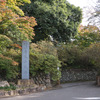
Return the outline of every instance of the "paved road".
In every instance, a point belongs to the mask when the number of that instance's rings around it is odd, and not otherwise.
[[[94,82],[83,82],[81,83],[72,83],[64,84],[63,83],[62,88],[57,89],[43,92],[30,94],[30,95],[19,96],[7,98],[4,98],[0,99],[1,100],[100,100],[100,87],[96,87],[94,84]]]

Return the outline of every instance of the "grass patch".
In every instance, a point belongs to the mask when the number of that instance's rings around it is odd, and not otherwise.
[[[16,86],[15,86],[11,84],[9,85],[11,86],[0,87],[0,90],[4,90],[8,91],[12,90],[16,90]]]

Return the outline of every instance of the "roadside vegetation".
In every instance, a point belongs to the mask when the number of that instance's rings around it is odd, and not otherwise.
[[[23,40],[26,40],[30,42],[30,78],[34,77],[36,74],[41,72],[46,74],[50,74],[53,81],[57,81],[60,79],[61,75],[61,67],[67,68],[90,69],[94,69],[98,71],[98,74],[100,74],[100,32],[99,28],[93,25],[84,26],[80,25],[82,18],[82,10],[78,7],[74,7],[76,6],[72,5],[65,0],[30,0],[22,0],[21,2],[18,0],[11,0],[13,1],[7,0],[0,0],[0,79],[10,81],[15,81],[21,78],[21,51],[22,49],[21,44]],[[5,89],[9,89],[9,87],[5,87],[3,88]],[[12,89],[15,87],[11,86],[10,87]],[[2,89],[1,86],[0,89]]]

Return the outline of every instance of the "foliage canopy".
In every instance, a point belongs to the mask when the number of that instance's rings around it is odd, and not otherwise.
[[[35,27],[35,32],[36,34],[34,38],[34,41],[38,41],[42,39],[42,40],[48,38],[50,36],[54,37],[52,38],[54,39],[61,42],[65,41],[66,43],[66,40],[71,39],[69,38],[77,33],[77,28],[81,21],[82,17],[81,9],[79,7],[75,7],[75,6],[70,4],[65,0],[31,0],[31,4],[27,4],[22,8],[26,15],[33,16],[36,18],[38,24],[39,25]]]
[[[79,28],[79,33],[75,36],[75,40],[74,43],[80,47],[88,47],[92,44],[94,43],[98,43],[100,40],[100,31],[98,27],[92,25],[84,26],[81,25]]]
[[[8,7],[12,9],[12,11],[17,13],[19,15],[24,16],[24,12],[18,7],[24,5],[24,3],[31,3],[31,1],[29,0],[6,0],[7,4]]]
[[[34,28],[33,28],[36,24],[37,26],[37,24],[34,17],[30,17],[24,16],[26,17],[21,17],[14,12],[9,8],[8,9],[7,4],[5,0],[0,0],[0,39],[1,43],[3,43],[4,46],[6,43],[9,44],[9,42],[16,43],[21,42],[23,40],[28,40],[30,41],[33,37],[31,36],[34,36]],[[1,40],[4,38],[4,41]],[[1,45],[3,44],[0,44]]]

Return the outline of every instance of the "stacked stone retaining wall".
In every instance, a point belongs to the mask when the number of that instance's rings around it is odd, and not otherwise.
[[[51,87],[51,83],[50,76],[49,74],[39,73],[33,77],[31,78],[33,79],[35,84],[40,85],[41,85],[41,84],[46,86],[47,88],[50,87]]]
[[[98,71],[93,70],[79,69],[62,69],[62,75],[60,81],[63,83],[68,82],[81,81],[92,81],[96,80],[97,72]]]

